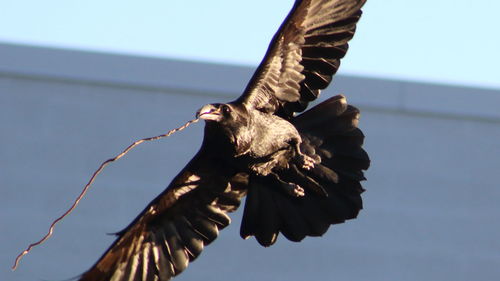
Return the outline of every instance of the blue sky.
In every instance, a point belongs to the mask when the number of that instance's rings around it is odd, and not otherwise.
[[[131,1],[127,0],[43,0],[0,0],[0,41],[143,55],[238,64],[255,65],[261,60],[272,36],[292,5],[294,0],[257,0],[251,1],[207,0],[178,1],[164,0]],[[475,86],[500,89],[500,31],[500,18],[497,13],[500,9],[500,2],[491,0],[422,0],[418,1],[384,0],[368,0],[355,38],[341,68],[341,73],[377,77]]]

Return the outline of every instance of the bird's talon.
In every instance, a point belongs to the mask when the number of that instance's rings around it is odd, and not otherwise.
[[[309,170],[313,168],[316,162],[315,161],[312,157],[305,155],[300,155],[299,162],[300,160],[303,169]]]
[[[297,197],[301,197],[305,195],[305,193],[304,189],[299,186],[297,186],[294,190],[294,195]]]
[[[295,197],[301,197],[305,195],[305,190],[297,184],[289,183],[285,185],[286,191],[291,195]]]

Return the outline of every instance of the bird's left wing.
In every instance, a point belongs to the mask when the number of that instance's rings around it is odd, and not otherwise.
[[[118,238],[93,267],[81,276],[81,280],[89,281],[94,280],[140,280],[147,281],[158,280],[162,281],[170,279],[184,270],[201,252],[203,248],[214,240],[218,235],[219,230],[230,224],[230,219],[226,213],[233,211],[239,206],[240,200],[246,193],[246,174],[228,174],[227,167],[223,167],[210,159],[209,155],[201,150],[179,174],[172,182],[167,189],[151,202],[141,214],[125,229],[117,234]]]
[[[357,23],[361,15],[361,8],[366,0],[296,0],[293,8],[273,38],[263,60],[255,72],[243,94],[237,101],[259,110],[279,115],[285,118],[290,118],[294,112],[301,112],[306,108],[309,102],[317,98],[321,89],[326,88],[339,68],[340,60],[346,54],[348,47],[348,41],[353,37]]]

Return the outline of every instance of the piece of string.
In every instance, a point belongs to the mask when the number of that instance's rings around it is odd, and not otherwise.
[[[122,152],[115,157],[107,160],[101,164],[99,168],[95,171],[90,179],[72,205],[65,213],[53,221],[46,235],[40,240],[36,242],[31,244],[22,252],[16,257],[12,270],[16,269],[22,257],[29,253],[33,247],[37,246],[43,243],[52,236],[54,229],[56,224],[73,211],[85,195],[98,174],[110,163],[115,161],[121,158],[136,146],[144,142],[157,140],[163,138],[168,137],[173,134],[186,128],[190,125],[199,121],[199,118],[197,118],[187,122],[183,126],[173,129],[166,133],[161,135],[142,139],[136,141],[130,145]]]

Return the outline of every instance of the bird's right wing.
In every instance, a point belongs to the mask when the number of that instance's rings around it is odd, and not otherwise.
[[[204,247],[213,241],[218,235],[219,230],[229,225],[230,219],[226,213],[233,211],[239,206],[240,200],[246,193],[247,178],[245,174],[236,174],[232,173],[216,159],[217,155],[211,155],[202,149],[179,174],[172,182],[165,191],[152,201],[140,215],[125,229],[117,234],[118,238],[91,269],[84,273],[79,280],[110,280],[119,281],[123,280],[162,281],[168,280],[181,272],[200,254]]]

